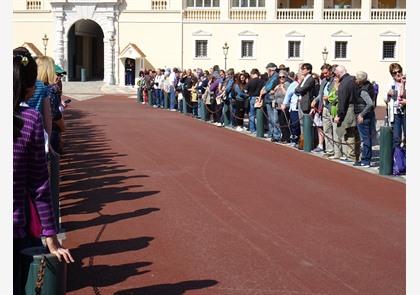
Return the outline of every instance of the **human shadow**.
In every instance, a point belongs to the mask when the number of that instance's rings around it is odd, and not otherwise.
[[[189,281],[184,281],[176,283],[170,284],[172,283],[148,286],[137,288],[118,291],[113,295],[182,295],[186,292],[190,290],[202,289],[214,286],[218,283],[218,281],[212,280],[191,280]]]
[[[128,155],[115,152],[110,145],[111,140],[107,139],[104,129],[106,125],[94,125],[87,119],[96,115],[86,111],[71,109],[65,112],[66,130],[64,134],[65,152],[61,161],[61,170],[60,197],[62,201],[60,216],[92,213],[101,211],[107,204],[124,200],[134,200],[157,194],[160,191],[142,191],[142,184],[127,185],[127,182],[138,183],[137,179],[149,177],[148,175],[134,174],[135,170],[121,164],[117,159]],[[120,220],[125,213],[118,215],[114,220]],[[135,215],[126,215],[128,218]]]
[[[144,209],[139,209],[132,212],[129,212],[112,215],[101,215],[97,217],[90,220],[84,221],[73,221],[63,222],[62,225],[66,230],[68,232],[84,228],[101,225],[114,223],[125,219],[134,218],[148,214],[160,210],[159,208],[142,208]]]
[[[72,255],[76,262],[68,265],[68,276],[69,282],[67,291],[75,291],[89,286],[96,287],[101,287],[113,285],[123,281],[132,276],[143,274],[151,270],[139,271],[136,269],[148,266],[152,264],[151,262],[136,262],[118,265],[99,265],[94,263],[94,259],[99,256],[103,256],[133,251],[138,251],[148,247],[155,238],[146,236],[135,238],[119,240],[97,241],[91,243],[83,244],[76,248],[71,250]],[[85,258],[89,258],[84,265]]]

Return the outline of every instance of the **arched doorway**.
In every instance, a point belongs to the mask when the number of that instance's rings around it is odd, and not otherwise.
[[[103,44],[104,35],[100,26],[95,22],[91,20],[80,20],[72,25],[68,33],[68,81],[75,81],[88,80],[92,81],[104,79],[104,42]]]

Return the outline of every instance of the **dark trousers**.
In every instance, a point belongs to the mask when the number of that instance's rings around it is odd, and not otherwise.
[[[235,116],[234,118],[237,126],[243,127],[243,120],[245,112],[245,101],[240,100],[236,100],[235,103],[235,110],[234,114]]]
[[[288,109],[284,110],[286,111],[278,110],[278,114],[279,122],[281,133],[281,141],[290,142],[290,135],[291,137],[289,123],[288,123],[290,120],[290,115]]]
[[[399,146],[402,140],[402,136],[404,133],[404,140],[405,142],[406,132],[406,115],[404,114],[394,114],[393,131],[393,148]]]
[[[291,135],[291,141],[297,144],[299,141],[300,133],[301,135],[299,116],[299,112],[297,111],[291,111],[290,114]]]

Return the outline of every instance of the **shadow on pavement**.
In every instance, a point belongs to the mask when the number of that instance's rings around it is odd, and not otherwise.
[[[214,280],[193,280],[189,281],[185,281],[177,283],[171,284],[162,284],[149,286],[133,289],[124,290],[114,293],[114,295],[175,295],[182,295],[189,290],[202,289],[210,287],[216,285],[218,282]]]
[[[136,252],[149,246],[154,237],[143,237],[102,241],[100,239],[107,225],[121,221],[146,215],[161,210],[157,208],[128,208],[127,212],[119,212],[115,214],[100,214],[103,208],[113,202],[135,200],[155,195],[160,191],[143,191],[139,180],[150,176],[135,174],[135,169],[131,169],[120,163],[118,159],[128,155],[113,151],[110,144],[111,140],[107,139],[105,132],[107,126],[93,125],[90,120],[95,114],[75,109],[70,109],[65,112],[66,128],[64,135],[64,152],[61,162],[61,182],[60,186],[61,216],[75,215],[75,217],[68,217],[63,220],[62,227],[66,232],[101,226],[100,230],[88,233],[90,243],[83,244],[70,250],[76,262],[68,265],[68,291],[75,291],[88,287],[92,287],[96,293],[101,291],[97,288],[118,284],[130,277],[140,275],[151,271],[142,269],[152,264],[152,262],[138,261],[137,252],[128,262],[114,265],[107,262],[107,266],[101,261],[101,257],[128,252]],[[96,212],[99,216],[89,220],[76,216]],[[119,262],[117,257],[113,261]]]

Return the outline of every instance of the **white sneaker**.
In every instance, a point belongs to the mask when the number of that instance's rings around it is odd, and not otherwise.
[[[243,130],[243,128],[239,126],[238,127],[237,125],[236,130],[242,132]]]
[[[142,104],[145,104],[145,102],[142,102]]]

